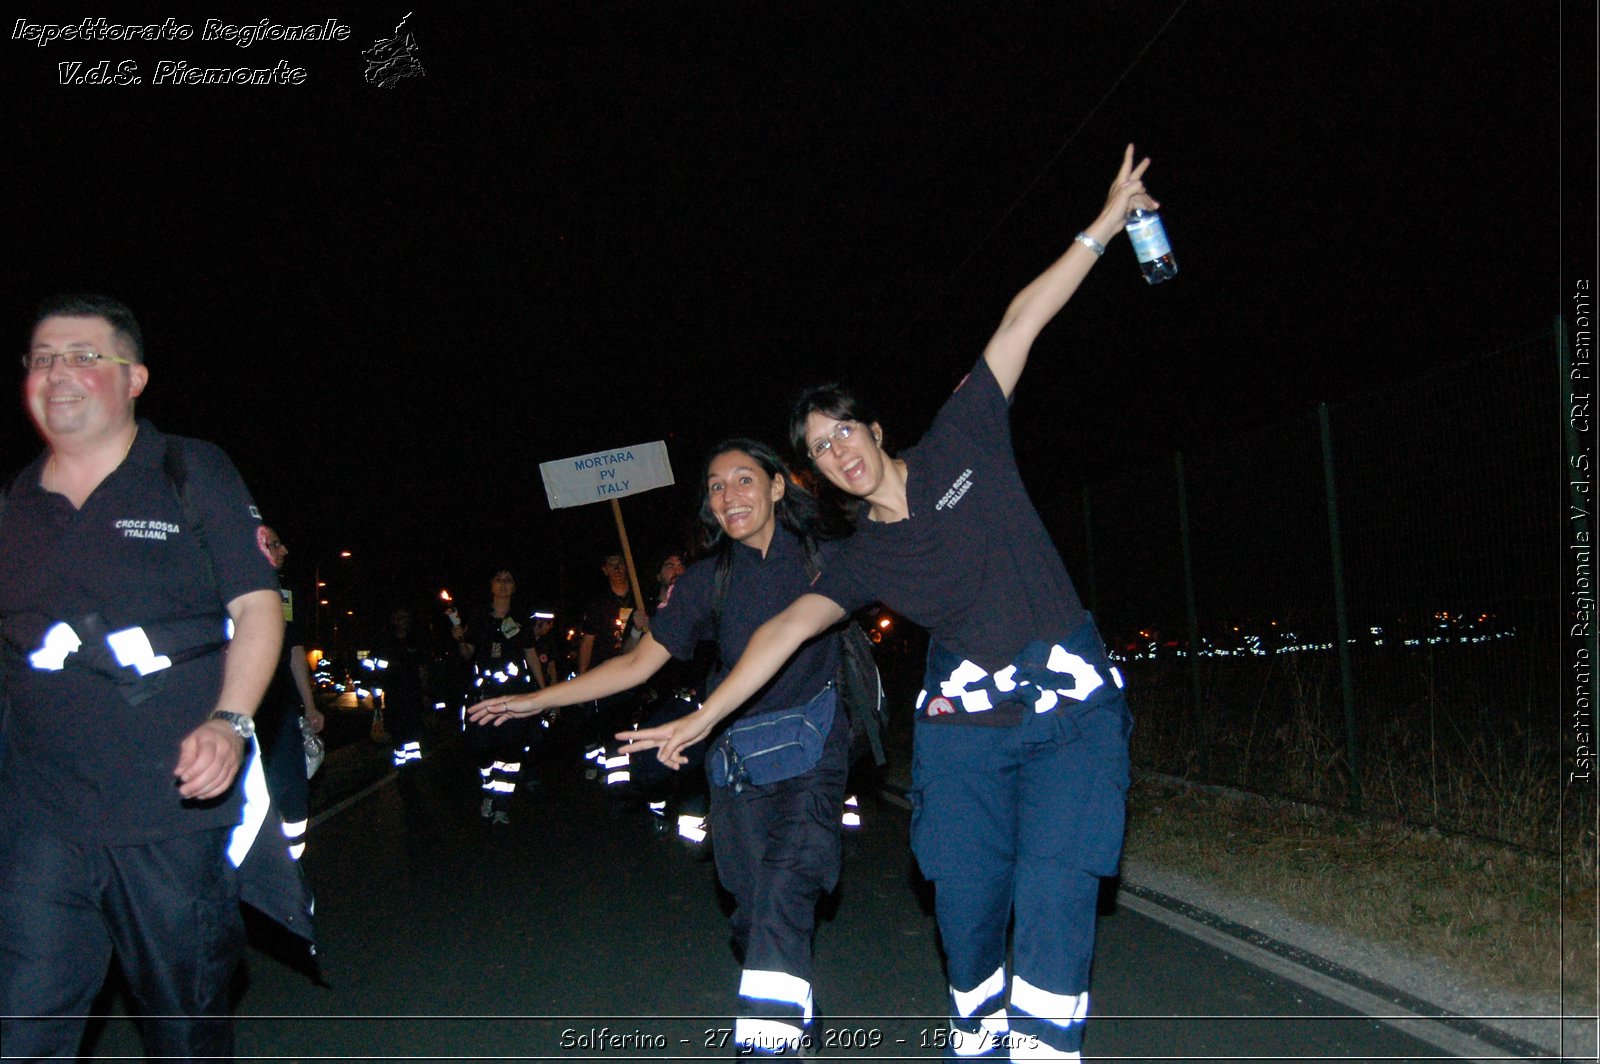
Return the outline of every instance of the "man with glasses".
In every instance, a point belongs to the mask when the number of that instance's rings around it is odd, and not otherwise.
[[[115,955],[137,1004],[148,1053],[187,1059],[233,1056],[229,987],[244,941],[229,834],[242,817],[240,773],[252,743],[254,714],[278,660],[284,621],[275,573],[257,546],[258,511],[230,460],[212,444],[162,435],[133,411],[149,380],[138,325],[128,307],[103,296],[69,296],[41,306],[23,362],[25,405],[47,448],[12,484],[0,522],[0,621],[8,702],[0,774],[0,1036],[9,1057],[76,1056],[92,1004]]]

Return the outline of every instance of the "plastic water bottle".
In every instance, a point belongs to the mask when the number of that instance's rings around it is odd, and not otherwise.
[[[1125,228],[1141,266],[1144,278],[1151,285],[1157,284],[1176,275],[1178,267],[1157,211],[1136,208],[1129,211],[1125,219]]]

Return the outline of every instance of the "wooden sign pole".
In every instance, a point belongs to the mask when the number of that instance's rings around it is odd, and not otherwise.
[[[644,611],[644,604],[629,540],[625,528],[619,500],[612,498],[611,504],[623,551],[624,558],[633,595],[636,609]]]

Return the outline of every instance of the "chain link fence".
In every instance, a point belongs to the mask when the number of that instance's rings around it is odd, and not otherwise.
[[[1559,592],[1563,443],[1558,384],[1558,330],[1536,335],[1385,393],[1327,407],[1083,491],[1073,506],[1057,499],[1055,533],[1076,581],[1130,680],[1136,762],[1144,767],[1218,784],[1381,814],[1539,849],[1559,849]]]

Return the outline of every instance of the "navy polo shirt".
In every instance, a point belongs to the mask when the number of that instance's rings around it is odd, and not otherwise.
[[[486,673],[500,669],[507,660],[515,663],[519,671],[523,669],[525,659],[531,664],[534,639],[534,619],[514,606],[505,617],[495,617],[492,606],[483,609],[476,618],[468,622],[464,641],[474,646],[473,663]]]
[[[217,651],[161,669],[125,689],[112,677],[72,665],[57,669],[36,668],[28,659],[58,622],[80,627],[82,617],[98,613],[108,632],[138,626],[154,633],[155,653],[163,653],[167,639],[196,644],[221,640],[228,602],[246,592],[278,589],[276,574],[255,543],[260,517],[239,474],[222,450],[202,441],[170,437],[182,452],[188,501],[201,520],[204,548],[184,515],[165,463],[169,438],[143,420],[129,455],[93,492],[81,508],[39,486],[44,455],[24,470],[11,494],[0,531],[0,629],[4,632],[9,703],[0,769],[0,818],[89,841],[138,844],[236,823],[240,811],[240,787],[209,803],[182,800],[173,773],[182,739],[207,718],[220,691],[223,655]]]
[[[1063,643],[1089,620],[1061,560],[1023,484],[1013,453],[1007,398],[982,358],[945,403],[925,437],[901,455],[907,466],[909,518],[888,524],[868,520],[864,504],[854,535],[843,542],[839,558],[825,570],[814,589],[851,612],[877,600],[927,629],[933,641],[992,672],[1005,667],[1026,644],[1037,639]]]
[[[731,544],[732,564],[719,627],[713,625],[717,557],[705,559],[690,566],[674,585],[668,602],[658,611],[652,623],[651,636],[677,659],[690,661],[698,641],[718,642],[720,654],[707,690],[714,691],[742,654],[755,630],[809,589],[810,579],[806,571],[803,549],[797,537],[779,524],[764,559],[758,550],[738,543]],[[807,641],[775,677],[745,703],[744,714],[782,709],[809,701],[836,675],[840,662],[837,629]],[[834,555],[833,544],[822,544],[820,563],[825,571]]]

